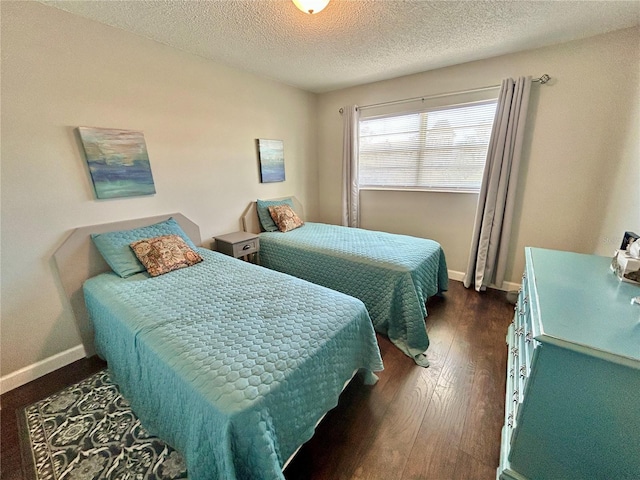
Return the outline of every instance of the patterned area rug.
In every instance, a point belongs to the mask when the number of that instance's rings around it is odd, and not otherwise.
[[[25,458],[31,461],[34,478],[38,480],[86,480],[109,479],[136,480],[179,479],[188,478],[183,457],[160,439],[149,434],[131,410],[127,400],[122,397],[117,386],[112,381],[106,369],[84,380],[26,408],[21,415],[23,421]]]

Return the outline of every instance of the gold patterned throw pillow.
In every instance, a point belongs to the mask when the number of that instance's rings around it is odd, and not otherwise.
[[[139,261],[143,264],[149,274],[154,277],[167,273],[174,270],[191,266],[197,264],[203,260],[201,256],[187,245],[183,239],[177,235],[165,235],[163,236],[140,240],[132,243],[130,245]]]
[[[278,228],[282,232],[288,232],[305,224],[297,215],[289,205],[277,205],[268,207],[270,214]]]

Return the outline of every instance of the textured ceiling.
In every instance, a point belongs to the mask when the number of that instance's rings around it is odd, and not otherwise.
[[[148,0],[118,1],[100,0],[50,1],[42,0],[45,4],[128,31],[184,51],[318,93],[519,51],[587,37],[640,24],[640,0],[616,1],[467,1],[331,0],[326,9],[313,16],[299,11],[290,0]]]

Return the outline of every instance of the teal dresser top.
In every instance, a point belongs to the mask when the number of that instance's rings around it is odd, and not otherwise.
[[[526,248],[528,285],[531,290],[529,298],[535,299],[530,306],[534,322],[534,338],[540,342],[554,344],[593,356],[640,369],[640,305],[630,304],[631,298],[640,295],[640,286],[620,281],[610,270],[611,258],[536,248]]]

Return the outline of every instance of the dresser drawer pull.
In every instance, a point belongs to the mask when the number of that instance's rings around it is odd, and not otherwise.
[[[247,250],[251,248],[252,248],[252,244],[247,244],[243,246],[242,249],[243,250]]]

